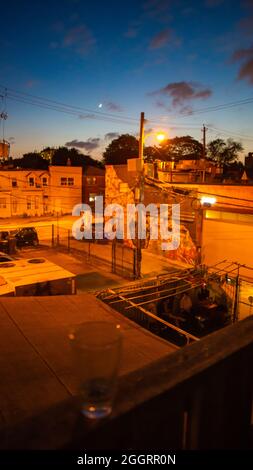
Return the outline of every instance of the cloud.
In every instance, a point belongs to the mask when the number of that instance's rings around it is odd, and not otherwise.
[[[113,102],[109,101],[111,102],[107,102],[103,103],[103,104],[107,110],[111,111],[115,111],[120,112],[123,110],[121,106],[117,103]]]
[[[112,140],[118,137],[119,137],[120,134],[116,132],[110,132],[106,134],[105,135],[105,140]]]
[[[173,107],[179,108],[183,108],[188,105],[188,102],[193,100],[200,99],[205,99],[211,97],[212,91],[208,88],[204,88],[200,83],[181,81],[183,82],[178,82],[170,83],[164,87],[156,91],[149,93],[150,96],[154,95],[167,96],[172,99],[172,103]],[[156,104],[161,107],[167,107],[160,98]]]
[[[235,51],[234,52],[232,56],[232,61],[235,62],[241,61],[242,63],[239,70],[238,77],[239,80],[247,80],[252,86],[253,84],[253,46],[250,46],[252,47],[239,49]]]
[[[82,120],[95,118],[95,115],[90,113],[88,114],[80,114],[78,117],[78,119]]]
[[[243,64],[240,70],[238,75],[238,79],[246,79],[249,83],[253,85],[253,57],[252,55],[252,59]]]
[[[91,151],[99,147],[100,143],[100,139],[98,138],[90,138],[86,140],[88,141],[79,141],[76,139],[69,142],[67,142],[64,144],[68,147],[73,147],[81,149],[84,149],[88,151]]]
[[[232,56],[232,60],[235,61],[239,61],[239,60],[251,58],[253,55],[253,45],[252,47],[244,49],[239,49],[234,52]]]
[[[70,29],[66,32],[62,42],[62,47],[73,51],[82,56],[86,55],[92,50],[96,43],[96,40],[93,35],[91,31],[84,25],[80,25]]]
[[[149,48],[152,50],[161,48],[167,45],[169,41],[171,38],[171,29],[168,28],[164,30],[155,35],[152,39],[149,45]]]

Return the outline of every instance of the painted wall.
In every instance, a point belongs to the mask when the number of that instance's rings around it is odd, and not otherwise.
[[[209,265],[214,264],[225,259],[231,261],[235,261],[244,264],[251,265],[253,268],[253,224],[238,223],[232,223],[230,222],[204,219],[203,224],[203,242],[202,246],[203,262]],[[250,274],[245,272],[245,276]]]
[[[50,166],[49,171],[35,170],[4,170],[0,171],[0,217],[23,216],[33,216],[47,214],[63,214],[71,213],[74,205],[82,202],[82,167],[76,167],[64,166],[58,167],[54,166]]]

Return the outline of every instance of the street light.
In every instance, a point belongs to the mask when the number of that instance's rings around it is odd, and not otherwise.
[[[139,182],[138,187],[139,185],[139,191],[136,191],[136,194],[135,198],[136,204],[143,202],[144,194],[145,175],[144,170],[144,157],[143,159],[144,142],[147,137],[153,134],[153,132],[147,133],[149,134],[144,135],[144,125],[145,123],[144,112],[141,112],[140,119],[140,126],[139,149],[139,157],[140,165]],[[138,210],[137,212],[137,219],[136,223],[137,241],[136,245],[137,247],[136,251],[135,264],[135,276],[137,279],[141,278],[141,272],[142,250],[142,241],[138,235]],[[160,142],[164,141],[166,135],[162,132],[158,132],[156,135],[157,140]]]
[[[163,133],[158,133],[156,136],[156,137],[159,142],[163,142],[165,139],[165,134]]]
[[[202,196],[200,201],[202,206],[206,207],[210,207],[215,204],[217,200],[216,199],[215,197],[207,196]]]

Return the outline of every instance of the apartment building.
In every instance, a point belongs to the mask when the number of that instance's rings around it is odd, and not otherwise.
[[[25,216],[38,216],[46,214],[64,214],[71,213],[74,205],[82,201],[82,167],[60,166],[49,166],[48,171],[38,170],[30,170],[4,169],[0,170],[0,217]]]

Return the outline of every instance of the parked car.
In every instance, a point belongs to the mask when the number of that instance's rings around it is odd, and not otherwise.
[[[15,260],[7,254],[3,252],[0,252],[0,264],[2,263],[11,262]]]
[[[8,253],[9,251],[9,237],[11,236],[11,232],[6,230],[2,230],[4,231],[0,231],[0,250],[5,253]]]
[[[15,238],[17,247],[30,246],[37,246],[39,243],[38,235],[36,229],[33,227],[23,227],[12,233]]]

